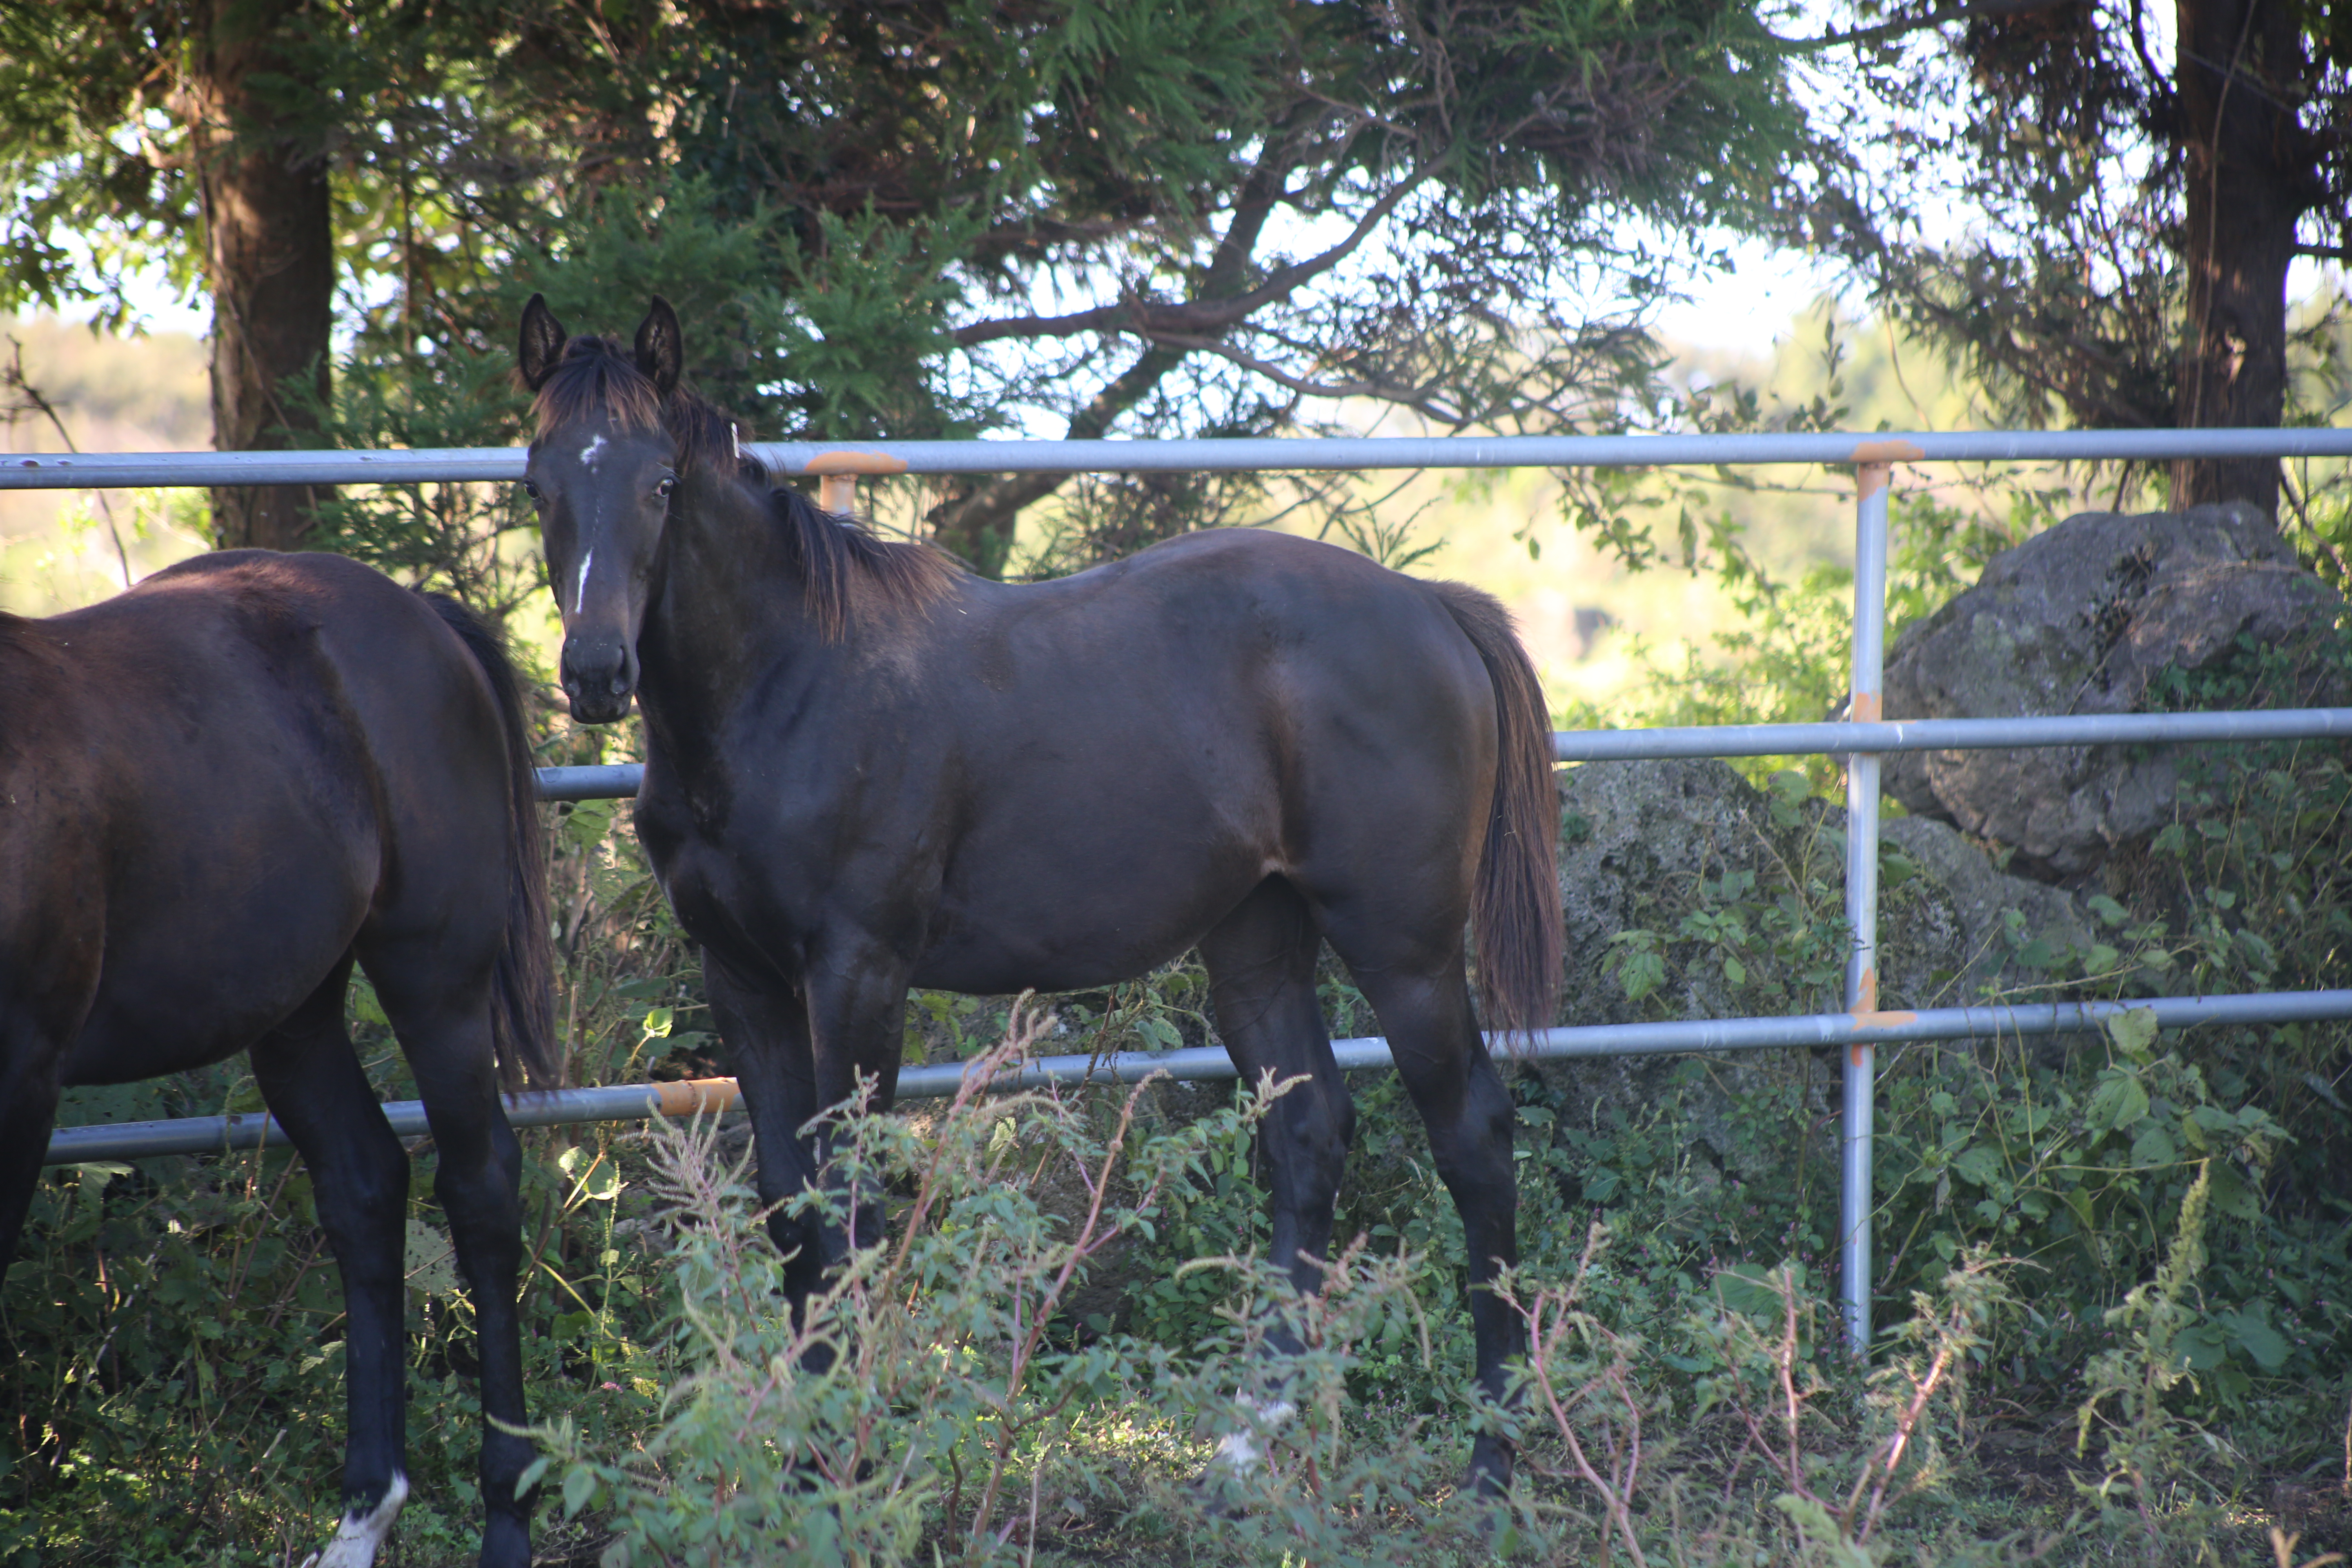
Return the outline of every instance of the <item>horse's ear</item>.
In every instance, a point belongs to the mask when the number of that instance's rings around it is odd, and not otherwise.
[[[654,384],[657,393],[666,398],[676,387],[680,377],[682,356],[681,331],[675,312],[667,300],[656,294],[651,300],[648,313],[638,328],[635,338],[635,356],[637,368]]]
[[[520,331],[519,368],[526,387],[536,394],[561,360],[569,334],[546,304],[543,295],[535,292],[524,309]]]

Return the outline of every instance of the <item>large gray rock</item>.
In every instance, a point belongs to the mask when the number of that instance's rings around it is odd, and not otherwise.
[[[1832,933],[1843,921],[1844,811],[1817,798],[1779,797],[1753,787],[1727,764],[1713,760],[1589,763],[1562,774],[1563,844],[1559,876],[1568,947],[1561,1022],[1580,1025],[1840,1010],[1843,956]],[[2049,978],[2016,963],[2021,939],[2040,938],[2048,949],[2088,949],[2092,932],[2066,893],[1996,871],[1983,852],[1946,823],[1899,817],[1885,824],[1879,941],[1880,1006],[1892,1009],[1968,1005],[1996,984]],[[1836,1078],[1784,1051],[1726,1056],[1690,1111],[1701,1140],[1727,1163],[1742,1145],[1731,1121],[1738,1096],[1766,1074],[1797,1072],[1826,1113]],[[1577,1121],[1609,1104],[1629,1108],[1653,1103],[1673,1068],[1668,1059],[1620,1058],[1547,1064],[1543,1069]],[[1780,957],[1760,939],[1743,950],[1740,980],[1727,973],[1722,947],[1684,931],[1686,918],[1730,911],[1759,939],[1768,921],[1782,937],[1810,928],[1813,938],[1783,944]],[[1628,931],[1655,933],[1664,967],[1663,984],[1644,998],[1628,996],[1618,938]]]
[[[2168,665],[2193,671],[2231,650],[2242,635],[2288,644],[2330,624],[2344,605],[2336,592],[2300,567],[2273,525],[2255,508],[2235,501],[2173,513],[2078,515],[1992,559],[1979,584],[1899,637],[1886,662],[1885,714],[1891,719],[2116,713],[2140,709],[2151,679]],[[2011,847],[2015,868],[2050,879],[2073,880],[2091,873],[2116,847],[2147,835],[2169,816],[2179,775],[2166,750],[2074,747],[1895,754],[1886,760],[1885,789],[1915,814],[1948,820],[1970,836]]]
[[[1561,774],[1563,835],[1560,878],[1567,952],[1560,1021],[1571,1024],[1621,1023],[1658,1016],[1725,1016],[1732,1012],[1836,1010],[1843,1005],[1834,981],[1808,987],[1801,973],[1780,971],[1769,957],[1750,957],[1748,980],[1735,985],[1698,940],[1677,935],[1686,915],[1725,903],[1719,893],[1727,872],[1754,879],[1740,902],[1769,903],[1814,923],[1843,921],[1844,811],[1818,798],[1776,799],[1717,760],[1587,763]],[[1965,1005],[2001,981],[2027,979],[2011,962],[2010,910],[2022,916],[2024,931],[2053,944],[2088,949],[2093,933],[2072,899],[2063,891],[1996,870],[1984,851],[1945,823],[1897,816],[1884,823],[1879,946],[1883,1008]],[[1615,937],[1633,929],[1657,932],[1666,943],[1666,983],[1652,998],[1633,1002],[1611,957]]]

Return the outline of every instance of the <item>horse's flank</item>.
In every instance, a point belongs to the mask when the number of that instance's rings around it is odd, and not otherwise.
[[[680,384],[665,397],[617,341],[584,333],[572,338],[536,395],[533,409],[540,440],[568,425],[600,416],[623,431],[663,430],[676,445],[676,464],[682,476],[730,477],[762,492],[767,505],[803,584],[805,609],[826,641],[837,641],[866,616],[922,610],[944,596],[964,574],[956,562],[926,544],[884,539],[855,519],[822,511],[761,461],[741,451],[741,424]]]
[[[64,674],[52,637],[38,621],[0,612],[0,760],[6,760],[36,742],[35,726],[47,700],[57,691]]]

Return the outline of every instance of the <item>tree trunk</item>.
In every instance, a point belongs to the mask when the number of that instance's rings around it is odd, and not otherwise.
[[[317,415],[280,395],[289,377],[310,377],[322,401],[328,390],[334,270],[328,166],[314,132],[305,137],[286,100],[284,82],[294,76],[285,48],[309,25],[324,25],[301,0],[212,0],[199,45],[190,108],[205,237],[205,266],[214,307],[209,380],[216,450],[300,447],[318,427]],[[222,487],[212,490],[215,545],[297,549],[312,524],[316,504],[332,492],[327,486]]]
[[[2305,133],[2287,104],[2297,100],[2307,75],[2296,11],[2284,0],[2178,0],[2178,113],[2185,160],[2187,300],[2176,423],[2181,428],[2278,426],[2284,411],[2286,280],[2300,217],[2319,196]],[[2243,499],[2274,514],[2279,490],[2279,463],[2266,459],[2179,460],[2172,465],[2172,505]]]

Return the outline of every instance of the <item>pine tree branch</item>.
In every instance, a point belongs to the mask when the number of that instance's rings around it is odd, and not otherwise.
[[[1024,316],[971,324],[953,332],[953,341],[962,348],[1008,338],[1059,338],[1097,331],[1129,331],[1148,337],[1160,333],[1197,334],[1218,331],[1236,324],[1265,305],[1280,300],[1350,257],[1400,203],[1429,177],[1433,167],[1424,164],[1373,202],[1342,240],[1318,255],[1275,270],[1257,287],[1243,293],[1217,298],[1204,287],[1201,297],[1179,305],[1161,305],[1137,299],[1057,316]],[[1253,232],[1262,228],[1271,197],[1252,216],[1237,209],[1234,228],[1247,223]],[[1209,269],[1213,277],[1229,251],[1228,244]]]
[[[1960,3],[1946,5],[1918,16],[1807,39],[1772,38],[1780,48],[1791,52],[1807,52],[1890,38],[1961,20],[2005,17],[2083,4],[2085,0],[1964,0]]]
[[[1255,167],[1236,199],[1232,218],[1201,279],[1199,303],[1213,304],[1227,294],[1243,278],[1291,169],[1290,148],[1270,149]],[[929,517],[935,537],[969,553],[983,540],[1008,533],[1019,510],[1053,493],[1067,479],[1067,475],[1025,474],[1002,477],[987,481],[969,495],[937,508]],[[1116,419],[1143,399],[1184,357],[1187,350],[1150,342],[1139,359],[1070,419],[1066,438],[1099,439]],[[1342,243],[1352,249],[1361,233]]]

